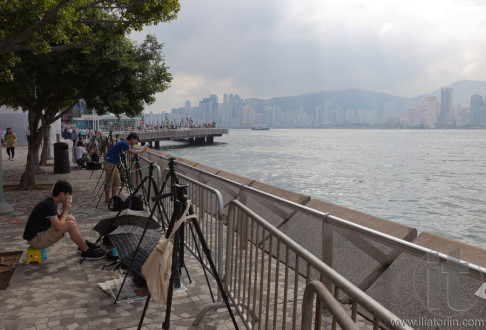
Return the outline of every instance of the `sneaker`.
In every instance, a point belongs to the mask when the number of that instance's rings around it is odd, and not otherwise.
[[[86,243],[89,249],[90,248],[91,250],[98,251],[96,250],[102,249],[102,247],[94,244],[94,243],[91,242],[87,240],[85,240]],[[82,251],[81,248],[78,247],[78,254],[81,254]]]
[[[105,258],[105,254],[89,249],[88,251],[84,251],[81,253],[81,257],[86,259],[87,260],[97,260]]]

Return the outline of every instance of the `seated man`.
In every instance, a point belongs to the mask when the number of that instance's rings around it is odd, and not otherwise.
[[[75,160],[78,166],[85,167],[88,160],[87,157],[87,153],[83,146],[83,142],[78,140],[76,147],[74,149],[74,154]]]
[[[103,258],[106,254],[98,253],[95,248],[89,249],[88,245],[94,245],[85,240],[82,235],[74,217],[68,214],[72,206],[72,187],[70,183],[64,180],[59,180],[54,186],[51,197],[45,199],[36,205],[32,211],[26,224],[23,237],[33,249],[41,249],[46,248],[54,244],[62,238],[67,231],[71,240],[78,246],[81,251],[81,257],[91,260],[95,260]],[[57,205],[63,203],[63,210],[61,214],[58,210]]]

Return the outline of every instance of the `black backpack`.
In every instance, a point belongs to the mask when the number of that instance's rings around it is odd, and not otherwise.
[[[132,210],[136,211],[140,211],[144,210],[144,200],[142,195],[136,194],[138,195],[135,195],[125,201],[126,205],[126,207]]]
[[[117,196],[113,196],[110,200],[108,207],[111,211],[120,211],[127,208],[127,206],[125,202],[121,197]]]

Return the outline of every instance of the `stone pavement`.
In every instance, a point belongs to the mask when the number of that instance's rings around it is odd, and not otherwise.
[[[22,237],[23,231],[30,212],[37,202],[50,195],[50,187],[59,179],[68,180],[73,186],[73,207],[71,212],[76,218],[85,237],[94,242],[99,235],[91,229],[100,219],[111,217],[115,214],[109,211],[102,200],[98,208],[95,188],[102,171],[90,171],[83,169],[78,169],[72,164],[69,174],[53,174],[53,160],[49,161],[50,165],[42,168],[44,173],[36,175],[36,182],[40,189],[31,191],[19,191],[16,187],[24,170],[27,152],[27,147],[16,147],[15,161],[9,161],[4,148],[2,148],[2,171],[4,186],[4,197],[7,203],[14,208],[14,212],[0,217],[0,252],[11,251],[24,251],[7,289],[0,291],[0,329],[133,329],[137,327],[141,316],[145,300],[130,303],[124,302],[113,304],[109,296],[97,287],[97,283],[119,278],[120,272],[101,268],[109,262],[105,260],[87,261],[80,265],[76,246],[70,240],[68,235],[55,245],[47,249],[48,259],[42,264],[25,264],[28,244]],[[186,297],[174,297],[171,318],[171,329],[234,329],[227,310],[223,308],[206,314],[198,326],[191,326],[199,312],[211,302],[208,287],[204,279],[201,266],[190,254],[186,252],[186,263],[193,283],[188,283],[186,275],[182,275],[182,280],[188,289]],[[143,329],[160,329],[165,315],[165,307],[151,302],[143,324]],[[217,285],[212,285],[214,292]]]

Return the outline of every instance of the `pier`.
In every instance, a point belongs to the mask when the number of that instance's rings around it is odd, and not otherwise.
[[[182,129],[173,129],[157,131],[151,131],[143,132],[137,131],[139,138],[139,142],[144,143],[149,143],[151,147],[160,148],[160,141],[168,140],[177,141],[186,141],[190,144],[210,144],[214,142],[214,137],[219,137],[224,134],[228,134],[228,129],[210,128],[186,128]],[[124,137],[130,133],[123,131],[112,132],[113,138]]]

